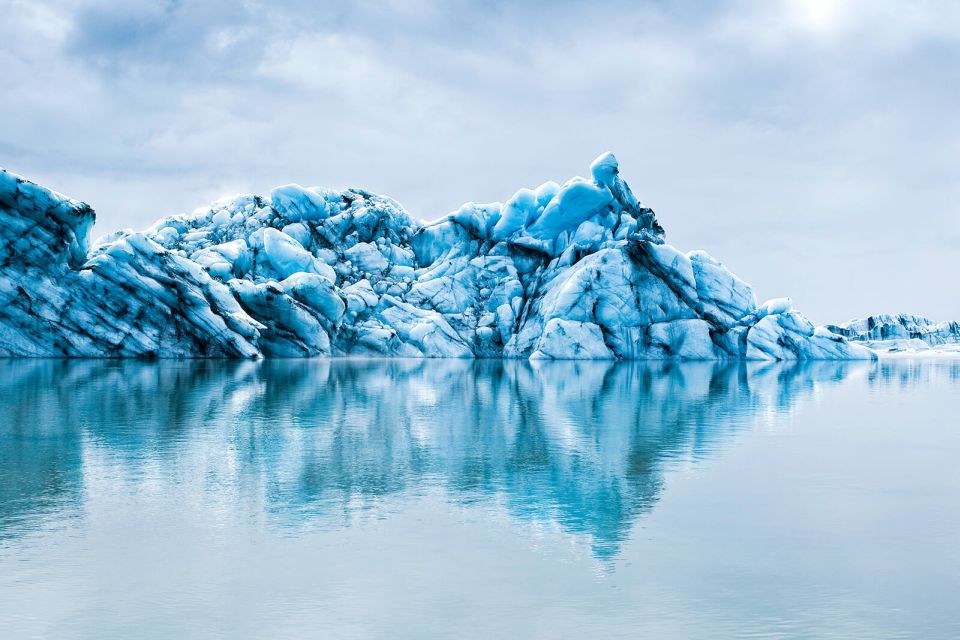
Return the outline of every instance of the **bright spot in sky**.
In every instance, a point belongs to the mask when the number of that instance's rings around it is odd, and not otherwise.
[[[793,15],[800,26],[811,31],[824,33],[834,31],[840,23],[842,8],[842,0],[792,0],[791,7]]]

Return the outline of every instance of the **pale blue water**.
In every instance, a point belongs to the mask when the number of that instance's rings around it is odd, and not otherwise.
[[[648,364],[404,361],[136,362],[0,361],[0,638],[475,638],[960,637],[960,362],[784,365]]]

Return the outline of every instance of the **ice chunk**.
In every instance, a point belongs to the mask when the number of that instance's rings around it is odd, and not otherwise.
[[[334,282],[335,274],[332,268],[317,259],[303,248],[296,240],[276,229],[267,227],[264,231],[263,238],[263,253],[282,279],[299,272],[319,274]]]
[[[611,188],[614,184],[619,172],[619,166],[616,158],[612,152],[606,152],[595,159],[590,167],[592,176],[594,180],[597,184]]]
[[[640,208],[638,202],[632,193],[629,187],[622,179],[619,174],[619,165],[615,156],[608,151],[595,159],[591,166],[591,173],[596,184],[607,188],[624,209],[631,211],[636,211]]]
[[[8,236],[0,246],[0,258],[7,262],[17,260],[33,263],[43,268],[50,267],[49,260],[68,262],[72,266],[78,266],[86,257],[89,245],[89,237],[95,218],[93,211],[89,206],[35,184],[17,175],[0,169],[0,207],[15,214],[21,224],[8,225],[6,229]],[[31,220],[36,223],[31,244],[24,244],[25,220]]]
[[[537,208],[541,210],[560,192],[560,185],[552,181],[548,181],[537,187],[535,191]]]
[[[527,230],[528,235],[537,240],[554,241],[564,232],[574,233],[582,222],[598,214],[610,210],[613,200],[610,192],[585,181],[574,181],[564,186],[545,208],[542,214]],[[558,256],[562,249],[551,252]]]
[[[501,203],[484,204],[466,203],[459,210],[450,215],[450,219],[468,230],[470,234],[478,238],[484,239],[488,238],[490,229],[494,227],[501,217]]]
[[[403,340],[417,347],[420,353],[426,357],[451,358],[472,358],[473,353],[470,347],[451,326],[442,315],[436,312],[423,310],[386,295],[385,301],[390,305],[380,314]]]
[[[761,318],[768,316],[789,313],[792,309],[792,300],[788,297],[783,297],[765,301],[757,310],[757,316]]]
[[[537,199],[536,193],[528,189],[521,189],[509,199],[503,207],[501,214],[491,233],[491,239],[495,241],[504,240],[520,230],[536,217]]]
[[[294,239],[304,247],[310,246],[311,242],[311,233],[307,226],[302,223],[299,222],[286,225],[281,229],[282,232]]]
[[[347,309],[351,316],[355,317],[367,310],[376,307],[379,301],[379,297],[373,289],[368,280],[364,279],[343,289],[343,293],[346,298],[347,304]]]
[[[378,249],[376,245],[369,243],[360,242],[345,251],[345,255],[360,271],[372,273],[378,273],[383,271],[389,267],[389,262]]]
[[[851,340],[865,343],[882,351],[893,352],[919,349],[918,341],[928,347],[944,347],[943,352],[949,345],[960,344],[960,321],[937,322],[925,317],[911,314],[879,314],[837,325],[827,325],[826,329]]]
[[[711,325],[705,321],[698,319],[691,319],[651,324],[649,328],[648,339],[652,348],[648,355],[669,358],[675,358],[687,360],[712,360],[722,356],[721,352],[717,349],[711,337]]]
[[[546,325],[543,334],[538,343],[536,351],[531,355],[531,359],[613,359],[613,354],[605,345],[600,328],[595,324],[586,322],[570,321],[557,318],[553,318]]]
[[[270,196],[272,206],[283,219],[295,222],[300,221],[316,221],[326,219],[330,214],[327,203],[324,197],[311,190],[305,189],[295,183],[275,188],[271,191]]]
[[[756,311],[756,298],[751,287],[731,273],[719,262],[703,251],[694,251],[687,254],[690,260],[696,282],[697,297],[700,303],[701,314],[711,317],[716,324],[730,326]]]
[[[818,333],[812,324],[796,311],[784,310],[784,304],[770,306],[778,311],[761,318],[747,333],[747,346],[746,357],[750,359],[789,360],[834,359],[875,359],[876,354],[863,346],[851,343],[837,335],[823,332]]]
[[[301,272],[292,275],[280,283],[284,290],[288,292],[297,300],[319,311],[329,320],[334,323],[340,323],[346,308],[344,300],[338,295],[336,288],[330,280],[319,275]]]

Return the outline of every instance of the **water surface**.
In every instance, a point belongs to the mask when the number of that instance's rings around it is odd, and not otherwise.
[[[960,429],[960,362],[764,364],[435,361],[92,361],[18,360],[0,362],[0,638],[112,638],[269,637],[274,638],[709,637],[960,637]]]

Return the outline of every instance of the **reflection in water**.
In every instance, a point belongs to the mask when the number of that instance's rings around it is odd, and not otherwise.
[[[395,361],[156,362],[0,360],[0,638],[365,637],[960,637],[955,601],[960,581],[956,406],[960,361],[789,364]]]
[[[888,389],[895,387],[904,389],[943,380],[952,383],[960,382],[960,360],[949,359],[940,361],[925,359],[921,358],[914,359],[892,360],[882,360],[869,371],[868,378],[873,388],[880,389]]]
[[[194,482],[206,492],[226,494],[259,510],[272,524],[288,528],[344,526],[358,513],[384,506],[386,497],[440,489],[452,501],[494,500],[517,521],[553,524],[588,540],[597,557],[615,556],[635,520],[656,504],[668,465],[707,457],[738,430],[787,411],[817,388],[860,370],[883,381],[911,373],[863,364],[641,363],[370,360],[334,361],[108,361],[20,360],[0,364],[0,540],[82,515],[86,464],[105,455],[121,482]]]

